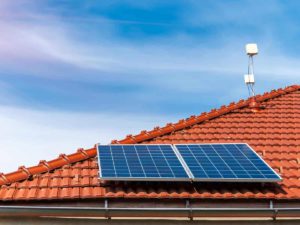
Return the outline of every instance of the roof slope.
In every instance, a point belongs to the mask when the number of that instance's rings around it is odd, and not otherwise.
[[[50,161],[41,161],[39,165],[30,168],[20,167],[18,171],[8,174],[0,174],[0,200],[15,200],[69,199],[100,198],[213,198],[251,198],[300,199],[300,86],[295,85],[286,88],[272,91],[256,97],[263,107],[258,113],[252,113],[249,106],[250,100],[242,100],[216,110],[186,119],[174,124],[168,124],[162,128],[156,128],[150,132],[144,131],[135,136],[130,135],[120,141],[113,141],[113,143],[196,143],[219,142],[247,142],[283,177],[283,181],[279,185],[269,184],[262,186],[255,184],[241,184],[231,185],[213,183],[203,184],[167,184],[163,186],[156,183],[152,185],[140,183],[123,184],[122,186],[116,183],[109,186],[101,186],[98,177],[98,168],[95,148],[85,150],[79,149],[77,153],[66,155],[62,154],[57,159]]]

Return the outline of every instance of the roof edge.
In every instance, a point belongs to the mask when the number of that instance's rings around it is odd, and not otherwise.
[[[265,92],[264,94],[251,97],[246,100],[241,99],[238,103],[233,102],[226,106],[224,105],[217,109],[212,109],[210,112],[206,113],[205,112],[197,116],[192,116],[186,119],[179,120],[177,123],[169,123],[165,126],[161,128],[157,127],[150,131],[143,130],[140,134],[134,135],[128,135],[123,139],[119,141],[118,140],[114,140],[110,143],[115,144],[134,144],[153,139],[154,138],[180,130],[208,120],[210,120],[223,115],[231,112],[238,109],[249,106],[253,98],[259,103],[279,96],[285,94],[295,91],[300,89],[300,85],[293,85],[287,87],[283,89],[282,88],[275,90],[275,89],[269,92]]]
[[[163,135],[171,133],[188,127],[223,115],[238,109],[248,106],[251,101],[251,97],[246,100],[241,100],[236,103],[233,102],[226,106],[222,106],[218,109],[214,109],[207,113],[203,113],[197,116],[192,116],[186,119],[179,120],[177,123],[168,123],[164,128],[156,127],[150,131],[143,131],[139,134],[134,136],[128,134],[126,138],[119,141],[114,140],[110,143],[115,144],[134,144],[149,140],[157,137]],[[5,174],[0,172],[0,186],[12,184],[12,183],[28,179],[33,176],[39,174],[51,171],[73,163],[79,162],[97,156],[96,145],[92,148],[85,150],[81,148],[74,153],[69,155],[64,154],[60,154],[59,157],[51,161],[41,160],[38,165],[30,167],[20,166],[17,171]],[[283,89],[272,90],[271,92],[267,92],[262,95],[256,95],[255,97],[257,102],[262,102],[300,89],[300,85],[293,85],[287,87]]]
[[[5,174],[4,173],[0,173],[0,186],[13,183],[19,181],[25,180],[37,174],[39,174],[51,171],[55,169],[57,169],[69,164],[75,163],[95,156],[96,154],[96,146],[93,147],[93,148],[85,150],[81,148],[77,150],[78,151],[74,153],[69,155],[64,154],[60,154],[59,157],[51,161],[41,160],[38,165],[26,168],[25,166],[20,166],[17,171]]]

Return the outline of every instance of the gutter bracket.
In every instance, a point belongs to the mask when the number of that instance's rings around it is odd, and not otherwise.
[[[186,203],[186,207],[188,210],[188,217],[192,222],[193,220],[193,213],[190,203],[190,202],[187,198]]]
[[[274,210],[273,211],[273,216],[272,217],[275,222],[278,213],[278,209],[274,209],[274,204],[272,200],[270,200],[270,209]]]
[[[270,204],[269,208],[272,209],[274,209],[274,205],[272,200],[270,200]]]
[[[277,217],[278,211],[278,209],[274,209],[273,219],[275,222]]]
[[[105,209],[105,219],[106,217],[109,221],[111,218],[109,214],[108,199],[105,199],[104,203]]]

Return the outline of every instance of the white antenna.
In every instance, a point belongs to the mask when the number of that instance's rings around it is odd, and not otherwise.
[[[244,79],[247,86],[248,87],[249,95],[255,96],[254,85],[255,84],[254,73],[253,56],[258,54],[258,49],[257,44],[253,43],[249,44],[246,44],[245,49],[246,47],[246,52],[249,57],[248,64],[248,72],[245,76],[244,74]]]

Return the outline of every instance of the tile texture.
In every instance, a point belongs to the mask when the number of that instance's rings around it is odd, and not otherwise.
[[[7,174],[0,174],[0,201],[13,201],[24,200],[28,201],[47,200],[111,198],[166,198],[170,199],[181,198],[233,199],[277,199],[300,200],[300,86],[295,85],[286,88],[272,91],[256,97],[256,101],[261,105],[259,110],[250,102],[254,99],[243,100],[224,106],[219,109],[183,120],[173,124],[169,124],[161,128],[157,127],[150,131],[143,131],[136,136],[129,135],[123,140],[111,142],[124,144],[135,143],[230,143],[245,142],[251,145],[282,177],[283,181],[277,184],[250,184],[198,183],[194,184],[186,183],[153,183],[149,184],[141,183],[103,183],[98,178],[98,169],[95,147],[87,150],[79,149],[76,153],[69,155],[62,154],[56,159],[49,161],[40,161],[39,165],[27,168],[21,166],[18,171]]]

